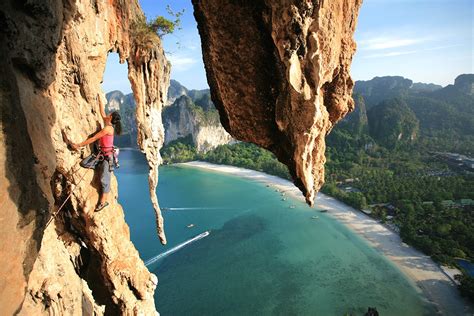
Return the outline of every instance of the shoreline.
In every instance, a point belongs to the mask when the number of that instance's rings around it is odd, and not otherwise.
[[[403,242],[397,233],[363,213],[329,196],[319,192],[315,200],[315,207],[327,210],[327,213],[361,237],[396,266],[419,291],[422,296],[437,309],[439,315],[473,315],[474,310],[465,299],[461,297],[456,286],[443,269],[428,256]],[[303,195],[290,181],[258,171],[225,165],[220,165],[199,161],[188,162],[175,164],[190,167],[205,169],[211,171],[229,174],[262,183],[287,194],[300,201],[305,202]]]

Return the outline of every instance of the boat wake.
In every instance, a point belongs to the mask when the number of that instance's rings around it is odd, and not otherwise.
[[[220,207],[162,207],[161,209],[165,211],[173,211],[190,210],[221,210],[228,209],[230,208]]]
[[[209,230],[204,232],[168,250],[163,253],[160,254],[145,261],[145,266],[148,266],[169,255],[192,243],[203,238],[204,238],[210,234]]]

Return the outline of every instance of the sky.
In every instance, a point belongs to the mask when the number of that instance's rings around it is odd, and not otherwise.
[[[351,73],[354,80],[369,80],[376,76],[399,75],[417,82],[433,83],[445,86],[452,83],[460,73],[474,73],[474,0],[364,0],[359,15],[355,36],[358,48],[352,63]],[[182,18],[181,29],[163,37],[163,43],[166,54],[172,65],[171,77],[190,89],[208,89],[202,57],[200,40],[193,14],[191,0],[138,0],[148,19],[160,15],[170,18],[166,11],[166,5],[170,5],[173,11],[185,10]],[[103,86],[105,93],[116,89],[126,93],[132,92],[127,77],[127,66],[119,63],[118,55],[114,53],[109,55],[105,72]]]

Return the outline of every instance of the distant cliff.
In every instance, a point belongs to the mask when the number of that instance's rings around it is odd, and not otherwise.
[[[219,145],[226,144],[232,141],[232,137],[225,131],[220,122],[219,115],[210,98],[210,94],[209,90],[189,90],[182,86],[176,81],[173,80],[171,86],[176,89],[172,91],[179,91],[181,95],[175,94],[169,94],[168,100],[175,100],[171,105],[164,108],[162,115],[165,132],[165,145],[180,138],[184,138],[190,135],[194,145],[198,152],[205,152],[218,146]]]
[[[162,119],[165,130],[165,145],[173,141],[190,136],[193,144],[196,148],[198,152],[205,152],[218,146],[232,141],[232,137],[225,131],[220,122],[219,115],[210,98],[210,93],[208,89],[198,90],[190,90],[183,86],[177,80],[171,80],[171,84],[169,89],[167,102],[168,106],[163,109],[162,115]],[[135,118],[135,102],[132,94],[125,95],[119,91],[112,91],[106,94],[108,103],[106,107],[108,111],[119,111],[122,117],[123,129],[123,135],[117,138],[117,145],[127,147],[132,146],[136,143],[137,133]]]
[[[400,145],[411,144],[415,141],[421,142],[433,150],[451,151],[468,153],[474,151],[474,74],[462,74],[455,79],[454,84],[443,87],[428,83],[413,83],[410,79],[394,76],[377,77],[367,81],[356,81],[354,89],[355,110],[347,115],[341,123],[335,130],[345,129],[355,136],[363,134],[372,138],[368,143],[375,142],[380,145],[390,148]]]
[[[120,147],[137,147],[137,126],[135,117],[136,105],[135,100],[132,93],[125,95],[120,91],[116,90],[106,94],[107,103],[106,106],[106,110],[109,114],[111,110],[112,111],[119,111],[122,119],[122,135],[115,137],[115,144]]]

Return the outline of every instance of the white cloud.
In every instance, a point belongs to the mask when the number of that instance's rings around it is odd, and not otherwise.
[[[191,66],[197,63],[197,60],[194,58],[185,56],[175,55],[168,55],[167,57],[170,62],[171,62],[173,70],[182,71],[188,70]]]
[[[389,52],[385,53],[375,54],[364,56],[364,58],[373,58],[388,57],[392,57],[396,56],[412,54],[418,52],[417,50],[412,50],[414,51],[405,51]]]
[[[381,50],[393,48],[405,47],[415,45],[428,40],[425,38],[407,38],[385,37],[375,37],[377,38],[372,38],[364,40],[360,40],[358,43],[360,49],[367,50]]]
[[[371,58],[392,57],[411,54],[412,54],[420,52],[432,51],[445,49],[455,47],[462,46],[462,44],[456,44],[454,45],[438,46],[434,47],[430,47],[422,49],[417,50],[399,51],[393,51],[381,53],[374,54],[363,56],[365,58]]]

